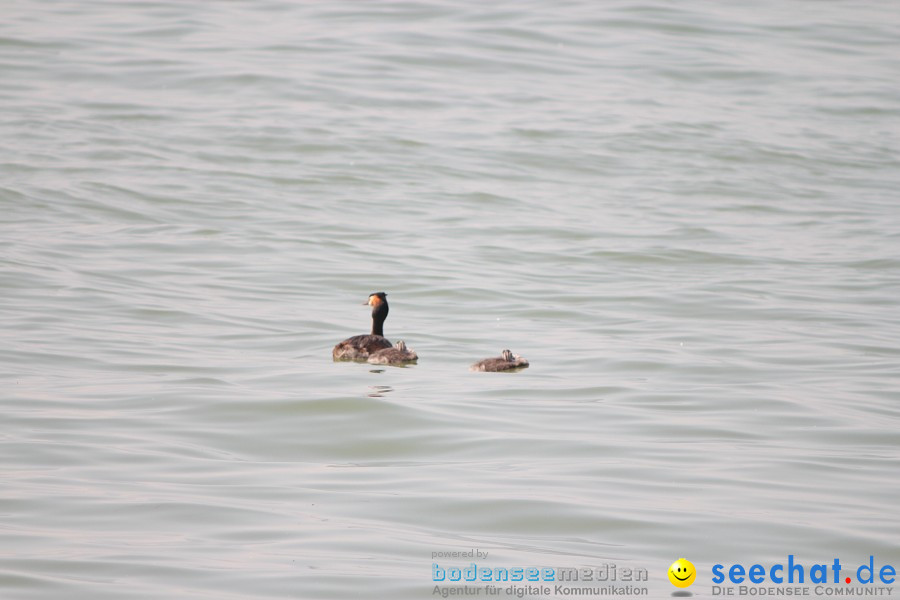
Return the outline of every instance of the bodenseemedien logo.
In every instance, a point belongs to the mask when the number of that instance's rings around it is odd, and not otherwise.
[[[452,595],[475,596],[497,596],[523,598],[537,597],[600,596],[623,596],[628,597],[647,596],[650,588],[640,584],[648,581],[649,576],[647,568],[635,568],[606,564],[595,567],[490,566],[486,564],[473,562],[466,566],[443,565],[433,562],[431,569],[432,583],[432,596],[448,597]]]

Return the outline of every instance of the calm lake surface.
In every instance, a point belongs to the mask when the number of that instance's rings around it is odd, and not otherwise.
[[[4,344],[0,348],[0,597],[15,599],[432,599],[434,563],[447,567],[648,568],[650,596],[669,597],[666,569],[682,555],[699,569],[694,596],[709,596],[713,564],[799,562],[900,564],[900,157],[900,9],[892,2],[510,2],[112,2],[9,0],[0,19],[0,312]],[[369,330],[367,295],[383,289],[392,303],[385,334],[416,349],[421,360],[409,369],[331,362],[335,342]],[[505,347],[530,359],[532,367],[516,374],[469,373],[468,365]],[[483,559],[432,557],[471,549],[490,553]]]

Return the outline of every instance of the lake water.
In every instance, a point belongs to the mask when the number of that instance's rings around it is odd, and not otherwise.
[[[694,596],[710,596],[711,566],[797,561],[900,566],[900,196],[900,12],[893,2],[464,2],[96,2],[9,0],[0,19],[0,174],[2,305],[0,477],[0,596],[17,599],[228,599],[433,598],[433,563],[446,567],[648,568],[650,596],[669,597],[668,565],[683,555],[699,569]],[[392,304],[385,335],[406,341],[421,357],[410,369],[331,362],[332,345],[369,328],[368,293],[383,290]],[[505,348],[529,358],[532,367],[516,374],[469,373],[468,364]],[[441,557],[438,553],[487,551],[487,558]]]

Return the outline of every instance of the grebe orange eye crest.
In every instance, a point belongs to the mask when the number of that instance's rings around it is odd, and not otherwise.
[[[386,293],[382,292],[378,292],[369,295],[368,303],[367,304],[374,307],[379,305],[385,302],[386,298]]]

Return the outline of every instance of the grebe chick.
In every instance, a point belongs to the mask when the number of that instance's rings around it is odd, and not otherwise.
[[[488,358],[480,361],[474,364],[469,369],[473,371],[494,372],[525,368],[529,366],[528,360],[518,355],[514,355],[510,350],[504,349],[499,357]]]
[[[401,340],[396,343],[394,347],[379,350],[370,355],[367,362],[372,364],[391,365],[401,365],[416,362],[418,358],[417,354],[412,349],[408,349],[404,341]]]
[[[380,350],[392,347],[390,341],[385,338],[383,332],[383,324],[388,315],[389,309],[385,292],[377,292],[369,295],[368,301],[364,305],[372,306],[372,327],[371,334],[353,336],[337,344],[333,350],[333,360],[354,360],[365,361],[371,354]]]

